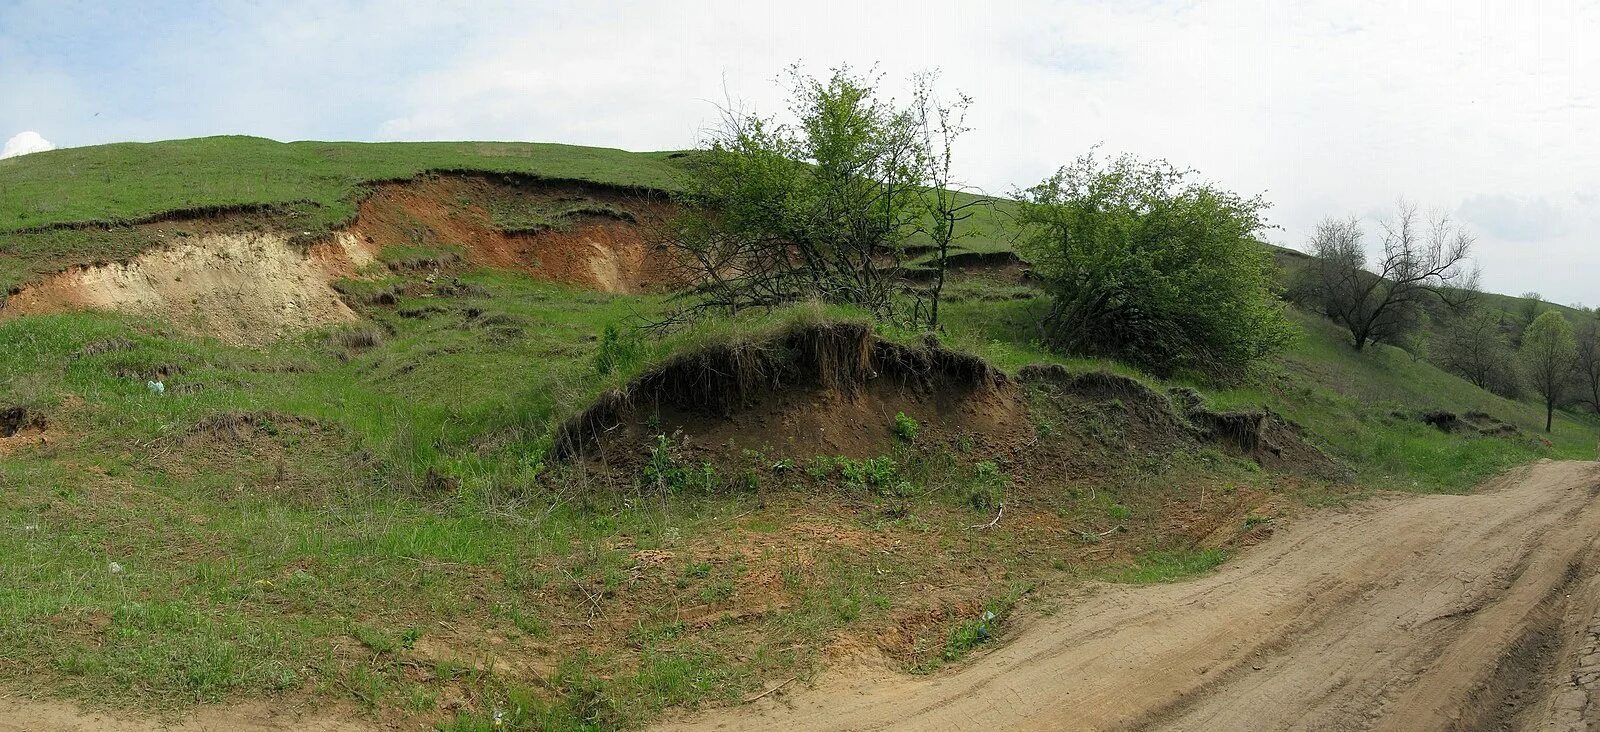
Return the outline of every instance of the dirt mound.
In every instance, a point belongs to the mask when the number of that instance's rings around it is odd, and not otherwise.
[[[1447,410],[1436,409],[1419,412],[1415,418],[1446,433],[1453,433],[1465,431],[1472,431],[1484,436],[1512,436],[1520,433],[1519,427],[1481,411],[1470,411],[1461,416]]]
[[[351,231],[374,246],[460,247],[471,265],[523,271],[539,278],[611,292],[629,293],[660,290],[676,281],[677,271],[665,263],[663,254],[649,243],[649,231],[672,214],[671,204],[658,195],[579,183],[545,181],[514,176],[440,175],[378,186],[362,206]]]
[[[1161,452],[1208,444],[1272,470],[1331,480],[1347,479],[1347,471],[1305,440],[1303,429],[1270,410],[1215,412],[1205,408],[1197,394],[1184,389],[1167,396],[1135,379],[1102,371],[1072,372],[1061,366],[1029,366],[1018,372],[1017,381],[1043,388],[1033,392],[1045,401],[1030,406],[1027,393],[980,358],[944,349],[933,338],[914,347],[879,339],[864,324],[838,323],[798,327],[763,341],[716,345],[672,359],[635,379],[624,388],[610,391],[561,426],[551,449],[555,459],[586,458],[621,467],[639,461],[658,435],[676,435],[689,447],[728,457],[751,449],[767,456],[808,458],[823,454],[862,458],[887,454],[895,443],[894,421],[900,412],[917,420],[927,437],[917,437],[920,445],[958,440],[987,454],[1006,455],[1050,475],[1104,471],[1103,458],[1073,448],[1041,444],[1033,416],[1060,417],[1080,431],[1113,430],[1123,446]]]
[[[959,275],[978,276],[1009,283],[1019,284],[1029,282],[1032,278],[1030,266],[1012,251],[978,252],[964,251],[949,254],[946,259],[947,276]],[[927,282],[935,279],[937,272],[929,261],[928,266],[905,270],[903,275],[906,279],[917,282]],[[916,254],[928,250],[920,247],[908,248],[908,254]]]
[[[323,429],[321,424],[311,419],[272,412],[249,412],[232,411],[213,414],[198,421],[188,429],[188,439],[224,443],[238,443],[251,441],[259,437],[274,437],[287,433],[305,433]]]
[[[38,411],[21,406],[0,407],[0,456],[5,456],[20,448],[46,444],[55,436],[49,432],[46,419]]]
[[[931,341],[915,348],[879,339],[864,325],[847,323],[794,328],[767,341],[715,346],[671,360],[637,378],[624,389],[609,392],[560,428],[553,450],[557,458],[591,457],[626,462],[657,434],[683,434],[691,445],[727,450],[752,449],[777,456],[800,457],[835,455],[859,458],[884,454],[893,445],[895,416],[902,412],[920,422],[926,441],[961,434],[972,440],[1003,444],[1031,431],[1023,401],[1004,375],[976,357],[950,351]]]

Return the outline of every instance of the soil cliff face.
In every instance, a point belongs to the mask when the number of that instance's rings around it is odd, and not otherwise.
[[[672,213],[671,203],[641,194],[585,184],[538,181],[501,176],[437,175],[377,186],[360,207],[358,217],[346,228],[307,244],[303,232],[285,231],[269,217],[244,212],[223,217],[169,220],[136,226],[154,245],[130,260],[70,269],[23,287],[0,302],[0,318],[88,309],[104,309],[161,317],[186,330],[240,344],[261,345],[291,334],[357,319],[332,285],[340,279],[381,275],[385,266],[408,266],[405,257],[387,257],[385,250],[449,251],[448,258],[424,258],[432,268],[486,267],[519,271],[541,279],[608,292],[637,293],[665,288],[678,274],[649,242],[651,230]]]

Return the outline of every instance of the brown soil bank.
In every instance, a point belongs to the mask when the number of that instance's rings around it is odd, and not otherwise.
[[[666,289],[679,274],[649,241],[650,232],[673,213],[672,205],[661,195],[579,183],[545,181],[514,176],[438,175],[379,186],[362,205],[352,231],[373,246],[460,247],[472,265],[522,271],[539,278],[608,292],[633,293]]]
[[[432,175],[377,186],[350,227],[308,243],[306,232],[287,231],[267,213],[243,211],[140,223],[128,227],[151,247],[130,260],[71,269],[23,287],[0,301],[0,318],[89,309],[114,310],[164,318],[187,330],[239,344],[263,344],[297,332],[354,320],[358,317],[331,286],[340,279],[361,276],[381,261],[399,269],[420,262],[434,268],[453,264],[429,252],[463,252],[469,265],[522,271],[538,278],[610,292],[640,292],[664,288],[677,274],[647,242],[650,230],[672,212],[671,203],[649,194],[586,184],[543,181],[514,176]]]
[[[1328,480],[1345,480],[1348,472],[1306,440],[1300,428],[1268,410],[1217,413],[1205,408],[1191,391],[1166,395],[1130,378],[1103,372],[1073,373],[1059,366],[1030,366],[1011,379],[978,357],[945,349],[932,339],[911,346],[876,338],[865,324],[836,323],[795,327],[766,340],[714,346],[680,356],[641,375],[624,388],[608,392],[560,427],[552,451],[556,459],[581,459],[628,469],[643,459],[659,435],[667,435],[710,458],[733,462],[751,450],[770,457],[808,459],[821,454],[865,458],[889,454],[897,442],[896,419],[902,413],[918,421],[917,447],[961,444],[961,452],[1006,458],[1022,477],[1041,485],[1106,474],[1108,467],[1127,463],[1130,452],[1163,453],[1204,446],[1254,460],[1269,470]],[[1060,426],[1058,439],[1040,439],[1041,420]]]
[[[680,435],[695,447],[737,455],[746,448],[781,457],[807,458],[821,454],[862,458],[886,454],[895,440],[895,415],[903,413],[919,421],[919,442],[963,438],[996,450],[1033,432],[1021,391],[1002,374],[978,358],[944,349],[931,341],[916,348],[875,338],[868,327],[854,322],[795,327],[766,341],[717,346],[679,357],[640,376],[624,389],[609,392],[561,427],[553,451],[558,458],[587,457],[609,462],[629,463],[657,434]]]
[[[795,683],[741,709],[710,713],[667,730],[1123,730],[1345,730],[1592,729],[1600,720],[1600,554],[1600,471],[1593,463],[1544,462],[1510,473],[1481,494],[1462,496],[1412,496],[1371,501],[1347,512],[1326,512],[1294,524],[1216,573],[1187,582],[1140,587],[1109,586],[1073,599],[1051,615],[1023,620],[1014,637],[966,669],[922,680],[879,668],[856,668],[828,675],[811,689]]]

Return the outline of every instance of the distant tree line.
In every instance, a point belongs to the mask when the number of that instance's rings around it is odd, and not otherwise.
[[[1299,272],[1288,290],[1291,299],[1347,328],[1357,352],[1377,342],[1397,346],[1498,395],[1516,399],[1532,393],[1546,406],[1547,430],[1552,427],[1555,408],[1581,402],[1600,413],[1600,313],[1580,309],[1576,327],[1558,310],[1549,306],[1537,292],[1527,292],[1510,309],[1493,306],[1478,290],[1479,271],[1467,269],[1475,237],[1438,213],[1424,222],[1415,205],[1402,201],[1392,217],[1380,223],[1379,258],[1369,261],[1363,225],[1357,218],[1326,219],[1317,225],[1309,241],[1312,258]]]

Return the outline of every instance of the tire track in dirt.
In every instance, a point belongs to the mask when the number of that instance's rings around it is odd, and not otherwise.
[[[1102,730],[1361,729],[1582,729],[1600,679],[1600,552],[1600,465],[1546,461],[1509,473],[1475,495],[1386,498],[1303,520],[1211,576],[1172,585],[1099,588],[1048,617],[1024,621],[1010,642],[963,669],[919,680],[882,669],[859,669],[826,675],[816,687],[661,727],[667,730],[889,730],[912,729]]]

